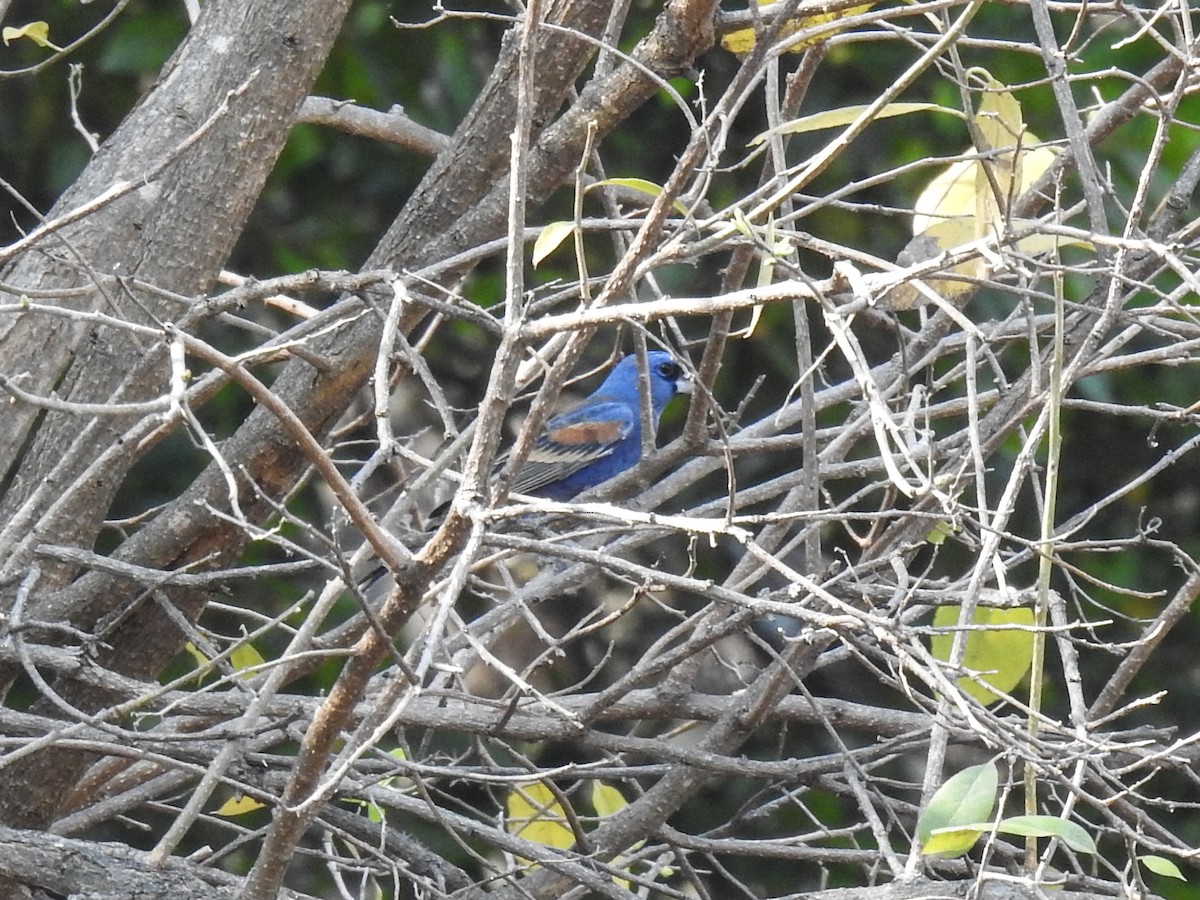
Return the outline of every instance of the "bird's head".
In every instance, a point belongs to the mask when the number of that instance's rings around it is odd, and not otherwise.
[[[656,420],[668,403],[677,393],[691,394],[692,383],[688,374],[671,353],[659,350],[647,352],[648,373],[651,403]],[[622,358],[609,374],[596,393],[616,397],[631,397],[640,392],[641,384],[636,354]]]

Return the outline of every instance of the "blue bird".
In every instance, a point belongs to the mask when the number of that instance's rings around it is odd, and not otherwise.
[[[628,470],[640,460],[642,448],[641,393],[644,387],[635,356],[631,355],[618,362],[598,388],[576,407],[549,420],[511,486],[511,491],[561,501],[565,501]],[[656,350],[647,353],[648,377],[653,425],[656,432],[661,413],[677,393],[691,393],[692,382],[682,367],[670,353]]]
[[[550,419],[511,486],[512,491],[560,501],[565,501],[620,474],[635,465],[641,458],[641,394],[643,383],[638,369],[636,356],[628,356],[619,361],[597,390],[573,409]],[[662,412],[676,393],[691,393],[692,383],[686,372],[669,352],[651,350],[647,355],[651,410],[655,431]],[[357,582],[361,588],[369,587],[387,572],[386,567],[378,566]],[[431,512],[429,524],[434,527],[444,517],[450,506],[448,501]],[[505,461],[502,457],[496,464],[500,469]]]

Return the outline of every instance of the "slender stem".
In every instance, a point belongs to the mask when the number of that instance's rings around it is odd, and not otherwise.
[[[1039,543],[1039,567],[1036,598],[1029,698],[1030,712],[1027,729],[1031,741],[1037,737],[1045,675],[1045,631],[1050,600],[1057,490],[1060,472],[1061,430],[1065,321],[1062,277],[1056,273],[1054,277],[1055,297],[1055,318],[1054,345],[1049,375],[1046,480]],[[1029,816],[1037,814],[1036,766],[1028,761],[1024,767],[1025,811]],[[1028,871],[1034,871],[1037,864],[1037,839],[1029,836],[1026,842],[1026,866]]]

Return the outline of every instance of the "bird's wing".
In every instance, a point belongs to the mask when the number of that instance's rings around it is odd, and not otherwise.
[[[510,488],[517,493],[531,493],[547,485],[565,478],[612,453],[614,446],[632,433],[636,424],[636,411],[628,404],[615,401],[590,402],[550,420],[545,430],[535,443],[524,465]]]

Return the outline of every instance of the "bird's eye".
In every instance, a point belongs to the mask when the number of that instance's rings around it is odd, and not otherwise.
[[[676,363],[672,361],[666,361],[659,364],[657,368],[658,373],[665,378],[672,381],[676,380],[682,375],[682,368]]]

